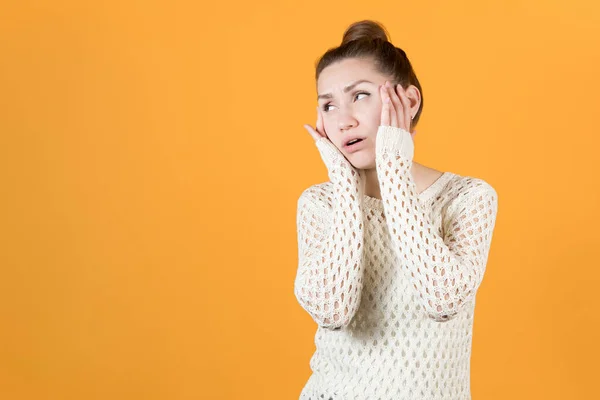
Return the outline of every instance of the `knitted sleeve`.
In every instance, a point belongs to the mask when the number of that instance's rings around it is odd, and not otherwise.
[[[301,194],[297,206],[298,264],[294,292],[299,303],[312,317],[317,324],[328,329],[340,329],[348,325],[359,307],[363,282],[363,222],[362,199],[364,188],[361,181],[364,177],[363,172],[354,168],[328,139],[322,138],[315,142],[327,167],[332,189],[330,192],[310,187]]]
[[[376,166],[387,223],[395,250],[428,317],[441,322],[446,321],[454,317],[468,301],[472,300],[483,278],[491,243],[498,205],[497,193],[492,186],[480,179],[473,179],[450,203],[445,212],[443,237],[439,236],[426,215],[418,197],[415,183],[410,172],[414,153],[414,144],[409,132],[403,129],[389,126],[380,126],[376,138]]]

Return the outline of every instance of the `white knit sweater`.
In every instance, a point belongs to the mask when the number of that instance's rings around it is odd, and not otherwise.
[[[364,171],[355,169],[328,139],[320,138],[315,143],[327,167],[330,181],[314,185],[303,191],[298,201],[297,216],[299,262],[294,287],[295,297],[318,325],[315,337],[316,350],[310,361],[312,373],[300,395],[300,400],[470,400],[470,362],[475,295],[484,275],[497,213],[497,194],[493,187],[482,179],[446,172],[434,183],[419,194],[410,171],[414,153],[414,146],[410,133],[400,128],[380,125],[376,138],[376,166],[382,200],[364,195]]]

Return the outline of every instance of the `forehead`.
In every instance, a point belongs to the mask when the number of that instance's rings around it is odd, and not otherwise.
[[[372,61],[366,59],[350,58],[334,63],[325,68],[319,76],[317,83],[317,88],[318,94],[331,93],[342,90],[347,85],[353,82],[361,79],[365,79],[375,83],[382,83],[387,78],[375,70]]]

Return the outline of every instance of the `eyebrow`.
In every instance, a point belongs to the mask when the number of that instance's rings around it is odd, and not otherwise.
[[[351,90],[356,86],[361,83],[373,83],[372,81],[366,80],[362,79],[364,80],[359,80],[353,83],[346,86],[343,91],[346,93],[347,92]],[[326,94],[318,95],[317,100],[324,98],[332,98],[332,95],[328,93]]]

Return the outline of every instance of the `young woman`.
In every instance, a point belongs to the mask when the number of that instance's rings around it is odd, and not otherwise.
[[[359,21],[348,28],[339,47],[331,49],[319,60],[316,71],[318,102],[316,128],[304,125],[313,138],[328,171],[329,181],[316,184],[303,191],[298,201],[297,218],[299,261],[294,291],[296,298],[318,325],[315,337],[316,350],[310,361],[312,373],[301,393],[300,400],[329,400],[470,399],[470,361],[475,295],[484,275],[497,213],[497,193],[491,185],[479,178],[438,171],[413,161],[415,128],[423,107],[422,89],[405,52],[390,43],[384,27],[374,21]]]

